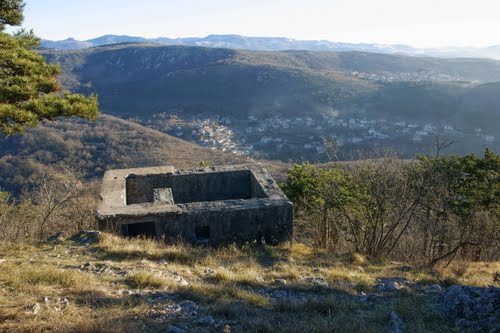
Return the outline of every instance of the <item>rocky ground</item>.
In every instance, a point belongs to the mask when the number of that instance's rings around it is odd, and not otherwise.
[[[401,263],[372,263],[360,257],[337,257],[310,249],[300,244],[289,247],[248,246],[219,249],[193,248],[182,245],[167,246],[148,240],[128,240],[97,232],[84,232],[66,240],[62,234],[56,234],[43,244],[29,245],[1,245],[0,253],[0,331],[119,332],[123,331],[172,332],[385,332],[500,332],[500,289],[495,277],[500,268],[500,263],[469,263],[470,269],[463,269],[464,263],[449,270],[419,270]]]

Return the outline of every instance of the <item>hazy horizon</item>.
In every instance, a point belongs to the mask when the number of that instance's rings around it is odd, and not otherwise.
[[[63,40],[69,38],[86,40],[109,34],[136,36],[149,38],[164,37],[172,38],[203,37],[214,34],[223,35],[231,34],[252,37],[281,37],[299,40],[324,40],[349,43],[402,44],[419,48],[442,47],[482,47],[500,44],[500,21],[496,17],[500,5],[487,0],[478,0],[474,2],[443,0],[438,3],[429,0],[409,1],[382,0],[378,2],[357,0],[311,0],[307,1],[291,0],[264,1],[260,0],[250,2],[223,0],[206,1],[194,0],[181,2],[150,0],[139,3],[128,0],[89,1],[70,2],[59,0],[48,0],[44,1],[26,0],[24,28],[33,30],[40,38],[52,40]]]
[[[58,41],[62,41],[72,39],[79,41],[85,41],[95,39],[106,36],[123,36],[143,38],[149,39],[164,38],[174,39],[189,38],[204,38],[215,35],[220,36],[239,36],[247,38],[282,38],[294,40],[299,41],[323,41],[343,43],[350,44],[363,44],[386,45],[388,46],[393,45],[402,45],[417,48],[415,49],[450,48],[456,47],[459,48],[483,48],[495,46],[499,46],[500,42],[497,44],[492,44],[476,46],[470,45],[449,45],[421,47],[413,45],[406,43],[382,43],[372,42],[374,43],[366,42],[353,42],[336,40],[320,39],[300,39],[292,38],[288,36],[260,36],[262,35],[253,36],[243,35],[231,33],[221,33],[204,35],[192,36],[170,36],[162,35],[147,37],[139,35],[117,34],[104,33],[104,34],[93,36],[89,38],[81,39],[70,36],[60,39],[52,39],[42,38],[45,40]]]

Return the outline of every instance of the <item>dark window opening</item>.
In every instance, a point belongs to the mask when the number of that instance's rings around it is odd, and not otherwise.
[[[198,240],[208,240],[210,237],[210,227],[208,226],[199,226],[195,228],[196,238]]]
[[[122,232],[124,235],[132,237],[143,236],[150,238],[152,238],[156,236],[156,227],[154,222],[144,222],[142,223],[134,223],[130,224],[122,225]]]

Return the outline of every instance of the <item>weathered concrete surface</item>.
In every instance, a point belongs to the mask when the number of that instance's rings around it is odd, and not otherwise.
[[[293,221],[293,206],[264,167],[259,164],[184,170],[176,170],[172,167],[162,167],[115,170],[106,172],[103,182],[101,195],[102,201],[96,214],[101,228],[112,229],[131,236],[142,234],[170,239],[182,239],[194,243],[218,244],[227,242],[250,241],[263,239],[270,244],[288,240],[292,237]]]

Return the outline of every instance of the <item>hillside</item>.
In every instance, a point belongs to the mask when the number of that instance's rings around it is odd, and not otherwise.
[[[29,178],[41,170],[53,168],[61,165],[65,165],[83,173],[86,178],[100,177],[106,169],[117,168],[162,165],[173,165],[177,168],[195,167],[203,160],[209,161],[213,164],[232,164],[245,162],[246,158],[219,152],[204,148],[132,122],[107,115],[103,115],[95,122],[90,122],[74,120],[65,120],[31,129],[22,135],[0,138],[0,189],[17,192],[21,187],[29,182]]]
[[[305,66],[297,66],[296,61],[304,64],[302,60],[287,54],[257,53],[220,49],[188,47],[162,47],[150,45],[118,45],[78,51],[52,52],[43,51],[43,55],[51,62],[59,63],[64,71],[63,84],[79,91],[98,93],[101,97],[101,105],[104,111],[115,115],[146,116],[172,108],[180,108],[185,112],[199,113],[208,111],[245,118],[249,114],[263,115],[271,113],[293,114],[302,113],[307,110],[344,102],[362,95],[374,89],[375,84],[354,78],[337,71],[324,72]]]
[[[434,94],[451,89],[456,85],[449,82],[455,80],[489,82],[500,82],[500,61],[487,60],[422,58],[354,52],[317,52],[299,51],[277,52],[258,52],[208,48],[173,46],[159,46],[144,44],[124,44],[82,50],[64,51],[42,51],[43,55],[51,62],[60,64],[63,69],[62,81],[65,86],[84,92],[97,92],[101,97],[101,106],[106,112],[122,116],[147,116],[170,109],[180,109],[184,112],[198,113],[209,111],[224,115],[243,117],[253,114],[263,116],[271,114],[294,115],[310,115],[321,114],[326,109],[347,109],[355,107],[380,91],[384,91],[387,84],[381,80],[390,80],[389,84],[397,84],[402,80],[421,82],[438,81],[443,87],[433,86]],[[420,114],[432,115],[435,109],[422,108]],[[428,96],[421,95],[421,101],[424,105]],[[368,75],[376,75],[377,79],[369,79]],[[462,82],[467,91],[469,86]]]
[[[150,240],[130,239],[126,240],[113,235],[95,232],[83,232],[73,237],[53,237],[51,241],[35,244],[0,244],[0,331],[9,332],[45,331],[60,332],[241,332],[394,332],[400,329],[410,332],[446,332],[479,327],[491,332],[498,328],[494,312],[498,288],[485,287],[493,282],[494,271],[500,269],[499,263],[457,263],[449,267],[423,271],[401,263],[368,260],[360,255],[340,256],[312,249],[302,244],[286,245],[276,247],[252,245],[215,249],[182,245],[167,245]],[[461,313],[463,307],[467,307],[468,312]]]
[[[481,152],[486,147],[494,148],[500,137],[499,91],[500,62],[495,60],[425,58],[357,52],[323,52],[301,51],[266,52],[180,46],[164,46],[143,44],[122,44],[67,51],[45,50],[41,52],[49,61],[60,64],[63,70],[61,81],[66,88],[85,93],[98,93],[102,111],[123,118],[128,118],[172,135],[217,149],[237,151],[261,159],[279,159],[283,161],[326,161],[323,139],[330,137],[340,144],[343,158],[357,151],[377,147],[395,149],[408,158],[421,154],[433,153],[436,135],[455,142],[452,151],[458,153]],[[228,132],[220,140],[214,136],[216,131]],[[169,117],[174,117],[179,121],[171,122]]]
[[[489,82],[500,82],[500,61],[487,60],[422,58],[355,52],[317,52],[299,51],[277,52],[258,52],[208,48],[173,46],[159,46],[144,44],[124,44],[72,51],[42,51],[43,55],[51,62],[58,63],[63,69],[62,83],[67,87],[87,93],[94,92],[99,94],[102,108],[109,113],[121,116],[147,117],[169,109],[179,109],[186,113],[212,112],[241,118],[251,114],[262,117],[271,114],[314,116],[333,108],[338,109],[345,113],[350,109],[364,109],[369,116],[377,117],[377,109],[372,110],[365,100],[374,98],[396,86],[402,86],[408,93],[418,95],[419,116],[432,122],[433,115],[440,105],[428,107],[428,101],[437,96],[449,103],[470,98],[467,93],[476,86],[466,81]],[[402,101],[396,106],[401,108],[407,105]],[[496,95],[497,90],[491,90],[489,94]],[[484,99],[477,99],[476,103],[481,104]],[[462,112],[473,112],[469,108]],[[424,86],[424,94],[419,93]]]

